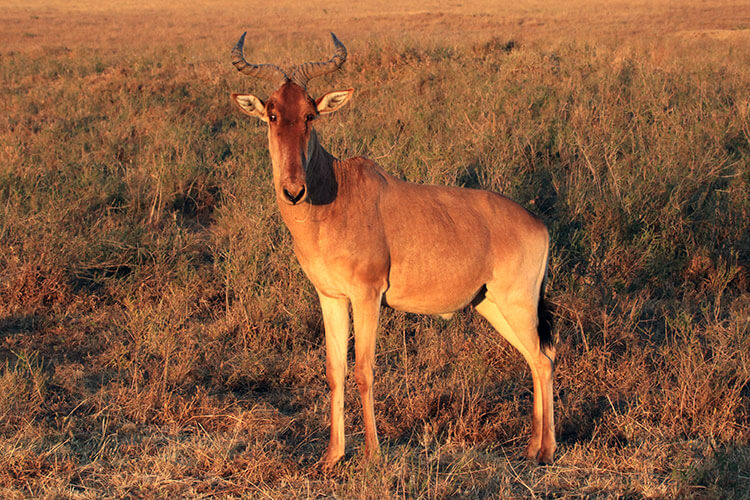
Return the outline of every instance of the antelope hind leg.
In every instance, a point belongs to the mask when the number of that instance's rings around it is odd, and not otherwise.
[[[556,445],[555,441],[553,407],[552,359],[542,352],[537,329],[536,308],[528,308],[507,304],[499,307],[491,298],[487,297],[474,307],[478,313],[485,317],[498,332],[523,355],[530,367],[533,383],[532,433],[525,453],[527,457],[540,463],[552,463]]]

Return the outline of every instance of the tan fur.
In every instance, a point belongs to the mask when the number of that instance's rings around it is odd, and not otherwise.
[[[265,108],[266,115],[276,114],[276,121],[269,121],[269,144],[276,192],[282,217],[293,237],[295,253],[300,264],[318,292],[324,319],[327,357],[327,376],[331,391],[331,425],[329,446],[321,461],[328,468],[338,461],[345,452],[343,405],[350,304],[352,308],[356,357],[355,376],[362,399],[367,457],[377,456],[379,450],[372,391],[376,333],[382,301],[399,310],[447,316],[473,302],[479,312],[525,357],[531,369],[534,391],[532,434],[526,455],[542,462],[551,462],[555,448],[552,383],[552,349],[542,352],[537,331],[537,305],[547,260],[548,234],[544,224],[519,205],[499,195],[481,190],[408,183],[390,176],[377,164],[363,157],[339,161],[321,147],[307,117],[317,113],[315,102],[295,83],[287,82],[271,96]],[[352,94],[345,95],[324,96],[317,103],[335,101],[338,109]],[[295,202],[288,197],[304,187],[305,198]]]

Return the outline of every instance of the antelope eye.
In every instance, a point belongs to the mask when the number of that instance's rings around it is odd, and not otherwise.
[[[311,114],[307,114],[305,118],[307,122],[311,121],[315,119],[315,115]]]
[[[276,114],[270,114],[269,116],[269,120],[270,122],[274,122],[278,119],[277,118]]]

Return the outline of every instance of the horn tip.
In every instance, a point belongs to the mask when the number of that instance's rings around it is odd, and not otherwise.
[[[244,32],[234,47],[233,47],[231,53],[232,51],[233,56],[241,58],[243,57],[242,53],[245,39],[247,32]]]

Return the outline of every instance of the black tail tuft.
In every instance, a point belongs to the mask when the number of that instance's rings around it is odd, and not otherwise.
[[[540,292],[540,296],[538,304],[538,333],[540,340],[540,344],[543,351],[549,351],[553,346],[552,326],[553,320],[550,308],[544,299],[544,285],[542,285],[542,289]]]

